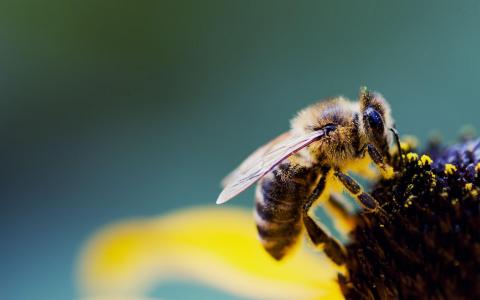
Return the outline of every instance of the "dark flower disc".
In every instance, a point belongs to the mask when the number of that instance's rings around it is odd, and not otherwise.
[[[430,146],[424,155],[419,155],[406,148],[402,164],[398,153],[393,159],[392,163],[397,172],[392,179],[383,179],[374,184],[372,194],[382,207],[377,213],[358,213],[357,218],[357,225],[351,234],[351,242],[347,247],[347,274],[339,276],[339,281],[346,299],[480,299],[480,164],[480,140],[471,140],[449,147],[443,147],[437,144]]]

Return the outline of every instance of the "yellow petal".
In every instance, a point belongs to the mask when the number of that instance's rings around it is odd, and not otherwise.
[[[134,296],[122,296],[115,295],[111,296],[95,296],[79,299],[82,300],[159,300],[161,299],[153,298],[149,298],[138,296],[140,297]]]
[[[79,261],[79,280],[82,291],[87,295],[145,295],[154,285],[167,278],[195,280],[240,296],[258,299],[343,299],[335,278],[340,269],[321,254],[311,252],[301,249],[281,262],[274,261],[262,248],[257,236],[252,214],[243,210],[221,207],[183,210],[160,218],[124,221],[102,229],[86,244]]]

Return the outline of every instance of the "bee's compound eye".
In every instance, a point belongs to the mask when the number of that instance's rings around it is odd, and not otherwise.
[[[336,129],[336,125],[332,124],[327,124],[329,125],[325,125],[323,128],[323,131],[324,129],[326,135],[327,135],[331,134],[329,133],[335,130]]]
[[[367,117],[368,122],[373,131],[382,131],[384,130],[384,126],[382,117],[381,116],[376,110],[372,108],[368,108],[365,113]]]

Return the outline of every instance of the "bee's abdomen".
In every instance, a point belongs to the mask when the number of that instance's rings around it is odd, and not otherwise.
[[[278,166],[268,174],[258,183],[255,198],[255,216],[259,237],[264,247],[269,254],[276,259],[279,260],[287,254],[289,249],[296,244],[301,234],[303,228],[302,221],[302,208],[308,187],[309,176],[307,168],[294,166],[287,162]]]

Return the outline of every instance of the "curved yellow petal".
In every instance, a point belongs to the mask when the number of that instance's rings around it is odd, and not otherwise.
[[[322,255],[303,250],[298,251],[281,262],[275,261],[262,249],[257,237],[252,214],[240,209],[221,207],[211,208],[196,208],[179,211],[169,215],[152,219],[136,219],[108,226],[96,234],[86,245],[79,260],[79,279],[82,291],[89,295],[143,295],[155,284],[164,278],[192,279],[237,295],[258,299],[343,299],[336,278],[339,268]]]
[[[114,295],[112,296],[94,296],[86,298],[82,298],[79,300],[160,300],[162,299],[154,298],[148,298],[140,296],[139,297],[135,296],[122,296]]]

